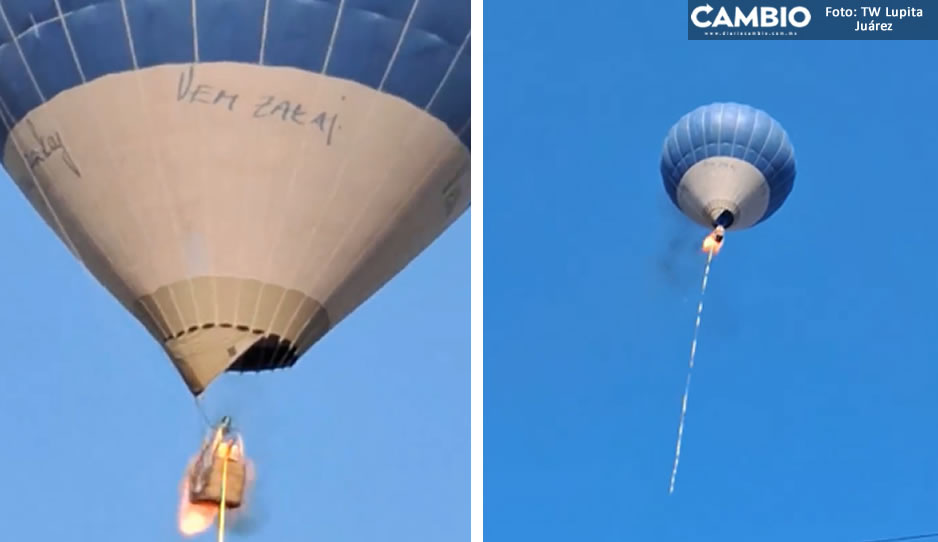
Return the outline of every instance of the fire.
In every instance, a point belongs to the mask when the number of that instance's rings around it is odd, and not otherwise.
[[[708,235],[704,240],[702,244],[702,251],[706,253],[714,252],[714,254],[718,253],[722,245],[722,241],[717,241],[712,235]]]
[[[215,454],[217,458],[223,458],[227,457],[238,462],[243,459],[242,445],[237,442],[230,442],[222,441],[218,446]]]
[[[214,523],[219,511],[218,506],[207,504],[195,504],[189,501],[189,489],[188,472],[184,475],[181,487],[181,494],[179,510],[179,530],[184,536],[191,537],[202,533],[209,529]]]
[[[715,256],[719,252],[723,244],[724,238],[724,228],[718,227],[703,240],[701,248],[704,253],[708,253],[712,252]]]
[[[181,534],[187,537],[193,537],[207,531],[215,522],[219,514],[219,506],[214,504],[194,503],[190,501],[190,492],[189,479],[198,457],[198,453],[189,462],[180,484],[180,499],[178,513],[178,528]],[[253,467],[250,461],[244,460],[243,443],[239,440],[235,442],[222,441],[216,446],[215,457],[222,459],[228,457],[237,461],[245,461],[248,469],[248,481],[253,480]],[[238,514],[232,514],[232,519],[236,519]]]

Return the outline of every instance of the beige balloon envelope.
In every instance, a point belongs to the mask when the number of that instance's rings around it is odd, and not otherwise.
[[[224,370],[254,371],[286,367],[400,271],[449,226],[469,206],[470,172],[468,149],[444,123],[402,99],[350,81],[291,68],[222,62],[191,65],[164,65],[105,76],[56,95],[12,126],[2,156],[10,175],[44,219],[88,269],[163,345],[191,392],[198,395]]]

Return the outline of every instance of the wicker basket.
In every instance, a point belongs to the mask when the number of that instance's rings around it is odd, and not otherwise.
[[[244,494],[246,473],[246,467],[243,462],[229,458],[227,471],[226,506],[233,509],[241,506]],[[225,460],[221,458],[216,458],[211,469],[207,485],[198,493],[190,491],[190,501],[197,504],[203,503],[220,505],[221,501],[223,469]]]

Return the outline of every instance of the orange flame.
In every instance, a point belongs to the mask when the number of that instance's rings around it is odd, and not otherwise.
[[[704,253],[708,253],[712,251],[715,255],[718,253],[722,245],[722,242],[715,239],[711,236],[707,236],[704,240],[701,248]]]
[[[180,533],[187,537],[192,537],[202,533],[209,529],[214,523],[219,511],[218,506],[211,504],[201,504],[192,503],[189,499],[189,491],[188,472],[184,477],[181,486],[181,494],[179,510],[179,521],[178,525]]]
[[[178,511],[178,527],[181,534],[187,537],[194,537],[208,530],[215,522],[219,514],[219,507],[213,504],[201,503],[191,503],[189,493],[189,483],[190,475],[198,457],[198,453],[189,462],[180,484],[180,499]],[[246,484],[250,484],[254,477],[253,465],[250,461],[244,459],[243,444],[240,439],[236,442],[220,442],[216,449],[215,455],[219,458],[229,457],[237,461],[246,460],[247,474]],[[231,510],[232,520],[236,520],[238,516],[238,511]]]
[[[723,244],[724,238],[724,230],[722,227],[718,227],[703,240],[701,248],[704,253],[709,253],[712,251],[714,255],[718,254]]]

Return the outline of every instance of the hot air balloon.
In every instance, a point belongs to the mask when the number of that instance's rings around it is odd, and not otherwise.
[[[470,187],[470,0],[255,0],[0,0],[0,160],[30,203],[75,256],[162,345],[190,391],[197,396],[224,371],[264,371],[292,366],[303,353],[398,273],[468,208]]]
[[[779,123],[764,112],[749,106],[733,103],[716,103],[700,107],[682,117],[670,130],[663,144],[660,167],[665,189],[672,202],[691,220],[705,227],[726,230],[737,230],[751,227],[767,219],[778,210],[791,192],[796,172],[794,150],[785,131]]]
[[[677,208],[694,222],[713,230],[704,240],[701,247],[708,255],[704,269],[691,346],[669,491],[674,491],[680,456],[691,377],[697,351],[697,341],[712,260],[723,244],[725,231],[749,228],[767,219],[777,211],[791,192],[796,172],[794,150],[785,131],[779,123],[764,112],[747,105],[732,103],[714,103],[700,107],[685,115],[670,129],[664,141],[660,163],[661,174],[667,194]]]

